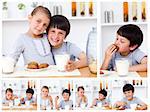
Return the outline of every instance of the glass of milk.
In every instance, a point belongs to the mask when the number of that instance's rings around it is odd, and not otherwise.
[[[55,55],[56,66],[57,66],[58,71],[60,71],[64,72],[65,70],[65,65],[66,67],[68,60],[69,62],[70,57],[69,54],[57,54],[59,55]]]
[[[126,76],[128,74],[129,68],[129,61],[126,59],[121,59],[123,58],[119,59],[116,59],[115,61],[117,72],[119,76]]]
[[[9,57],[4,57],[2,60],[2,72],[6,74],[13,73],[14,72],[14,68],[15,60],[13,58]]]

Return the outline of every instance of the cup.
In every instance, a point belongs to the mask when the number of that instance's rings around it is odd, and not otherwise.
[[[128,74],[129,65],[129,61],[126,59],[118,59],[116,60],[115,60],[117,72],[119,76],[124,76]]]
[[[30,101],[25,101],[25,104],[28,108],[30,105]]]
[[[130,108],[133,110],[135,110],[137,106],[137,104],[130,104]]]
[[[87,106],[86,105],[85,103],[81,103],[80,107],[83,109]]]
[[[69,62],[70,56],[68,54],[65,54],[61,55],[55,55],[56,66],[57,66],[58,71],[65,71],[65,65],[66,67],[68,60]]]
[[[14,99],[14,104],[15,106],[19,106],[20,102],[20,99]]]
[[[13,101],[9,101],[9,107],[12,108],[13,106]]]
[[[97,105],[98,108],[102,108],[102,103],[100,101]]]
[[[2,72],[6,74],[13,73],[14,69],[15,60],[12,58],[8,57],[4,57],[2,61]]]
[[[69,105],[65,105],[65,110],[69,110],[70,108],[70,106]]]

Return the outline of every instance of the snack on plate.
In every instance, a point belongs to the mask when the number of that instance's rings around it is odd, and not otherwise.
[[[39,69],[44,68],[46,68],[50,65],[46,63],[43,63],[39,65]]]
[[[37,62],[33,61],[29,63],[28,62],[27,68],[30,69],[39,69],[46,68],[50,65],[46,63],[38,64]]]
[[[39,67],[37,62],[33,61],[33,62],[28,63],[27,68],[30,69],[38,69]]]

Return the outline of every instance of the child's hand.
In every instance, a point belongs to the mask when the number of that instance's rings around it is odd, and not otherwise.
[[[69,60],[66,66],[66,71],[72,71],[76,69],[76,67],[74,63],[74,61]]]
[[[56,102],[59,98],[59,96],[56,96],[55,100]]]
[[[105,59],[111,60],[109,59],[111,59],[113,54],[118,50],[115,44],[111,44],[113,45],[110,45],[107,49],[105,53]]]

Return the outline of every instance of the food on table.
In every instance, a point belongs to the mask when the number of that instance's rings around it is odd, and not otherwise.
[[[41,63],[43,64],[39,64],[39,69],[44,68],[46,68],[50,65],[46,63]]]
[[[117,45],[113,44],[116,48],[114,49],[117,49],[118,52],[119,48]]]
[[[46,63],[38,64],[37,62],[33,61],[29,63],[28,62],[27,68],[30,69],[38,69],[47,68],[49,65]]]

